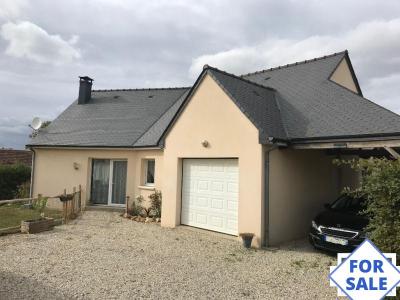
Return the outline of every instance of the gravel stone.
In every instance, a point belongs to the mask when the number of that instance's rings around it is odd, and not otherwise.
[[[87,211],[79,218],[66,225],[56,227],[53,231],[32,235],[17,234],[0,237],[0,299],[173,299],[319,299],[336,299],[336,290],[329,286],[328,274],[330,265],[336,264],[334,257],[316,252],[303,240],[275,249],[260,250],[246,249],[234,238],[222,234],[212,233],[183,226],[173,229],[163,228],[157,223],[145,224],[122,218],[116,213],[96,211]]]

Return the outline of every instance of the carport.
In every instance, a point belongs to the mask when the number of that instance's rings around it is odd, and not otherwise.
[[[389,159],[396,159],[400,157],[398,150],[400,146],[400,139],[392,138],[383,139],[382,137],[366,137],[344,140],[333,140],[296,142],[288,146],[281,146],[267,150],[265,155],[266,165],[266,222],[265,227],[266,245],[273,246],[307,236],[311,221],[323,208],[324,204],[335,200],[340,194],[344,187],[356,188],[360,181],[360,174],[347,166],[338,166],[332,163],[334,159],[345,159],[379,157],[385,157]]]

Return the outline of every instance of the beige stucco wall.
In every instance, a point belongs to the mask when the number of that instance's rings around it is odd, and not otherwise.
[[[327,156],[323,150],[309,150],[277,149],[271,151],[269,157],[269,241],[269,245],[275,245],[295,239],[305,237],[308,232],[311,221],[323,208],[324,203],[332,202],[339,194],[340,188],[338,178],[338,168],[332,164],[333,156]]]
[[[347,88],[356,93],[358,92],[352,76],[350,70],[346,60],[344,59],[343,59],[335,71],[332,75],[330,79],[335,82]]]
[[[163,176],[162,175],[163,162],[162,159],[162,150],[118,150],[74,149],[42,149],[37,148],[35,151],[35,165],[34,174],[33,195],[42,194],[45,196],[53,196],[61,194],[66,187],[68,193],[72,192],[73,187],[82,186],[82,196],[88,203],[90,194],[91,159],[95,158],[102,159],[127,159],[127,195],[132,199],[141,194],[146,198],[153,191],[141,188],[144,182],[144,175],[142,165],[144,159],[155,159],[155,183],[154,188],[161,189]],[[78,163],[78,170],[74,169],[73,163]]]
[[[256,236],[253,242],[253,246],[259,246],[263,237],[263,211],[264,207],[263,194],[263,148],[258,142],[258,131],[255,127],[209,75],[206,75],[183,112],[167,135],[164,152],[164,170],[166,177],[163,182],[162,226],[173,227],[180,224],[181,198],[181,178],[182,158],[238,158],[239,170],[239,197],[238,222],[239,232],[253,232]],[[208,148],[203,147],[201,143],[204,139],[210,143]]]

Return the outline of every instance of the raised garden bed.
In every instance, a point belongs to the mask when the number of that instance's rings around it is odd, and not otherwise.
[[[54,220],[53,218],[44,218],[42,219],[41,219],[21,221],[21,233],[31,233],[29,234],[36,233],[51,230],[53,229],[55,225]]]
[[[20,204],[7,204],[3,205],[0,205],[0,229],[7,228],[16,227],[20,227],[21,221],[26,220],[31,220],[40,219],[41,212],[36,209],[27,208]],[[50,217],[55,219],[59,219],[63,216],[61,211],[45,208],[44,210],[45,216]]]

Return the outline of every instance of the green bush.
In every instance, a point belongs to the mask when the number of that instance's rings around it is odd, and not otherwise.
[[[153,217],[160,218],[161,216],[161,204],[162,196],[161,191],[156,191],[148,196],[150,200],[150,205],[142,205],[145,201],[144,197],[141,195],[137,196],[135,200],[132,204],[128,213],[134,216],[139,215],[145,217]]]
[[[159,218],[161,217],[161,206],[162,196],[161,191],[157,191],[157,189],[155,192],[148,196],[151,201],[151,206],[150,206],[153,216]]]
[[[20,164],[16,164],[12,165],[0,165],[0,200],[11,199],[15,197],[18,192],[19,186],[30,179],[31,173],[31,168],[27,166]]]
[[[345,192],[365,197],[366,201],[365,209],[362,213],[368,216],[370,221],[367,230],[367,236],[384,252],[392,252],[397,253],[399,261],[400,255],[400,160],[393,161],[386,159],[370,158],[372,159],[359,159],[347,161],[341,161],[338,163],[350,165],[355,170],[361,171],[362,177],[361,184],[359,188],[352,190],[347,188]]]
[[[15,194],[15,198],[21,199],[24,198],[29,198],[30,194],[30,184],[31,184],[30,180],[27,181],[19,185]]]

